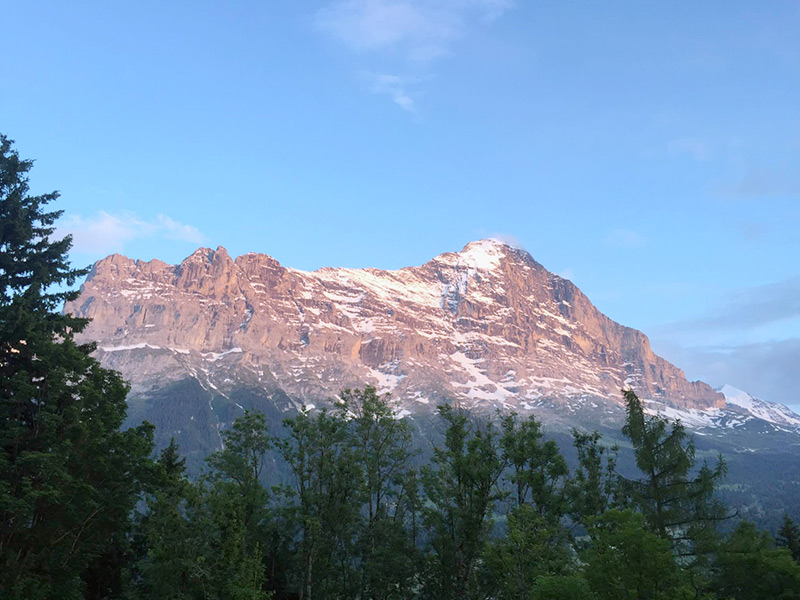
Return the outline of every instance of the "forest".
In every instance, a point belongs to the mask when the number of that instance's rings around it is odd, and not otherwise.
[[[693,440],[680,423],[646,414],[633,390],[623,390],[628,415],[622,433],[632,446],[639,475],[623,477],[616,469],[616,448],[605,445],[598,433],[573,431],[578,466],[571,468],[536,418],[500,413],[489,419],[445,404],[437,409],[441,438],[425,459],[413,443],[407,422],[398,418],[391,400],[370,387],[344,390],[322,410],[303,410],[284,420],[281,435],[270,434],[264,415],[248,411],[222,433],[223,447],[208,457],[203,475],[189,479],[179,447],[174,443],[155,454],[151,424],[123,429],[128,387],[118,373],[103,368],[92,356],[94,345],[76,343],[74,336],[87,322],[59,311],[64,302],[78,295],[70,288],[88,272],[69,265],[70,238],[53,239],[59,212],[47,209],[59,194],[31,195],[28,176],[33,161],[20,159],[10,139],[0,135],[0,570],[0,598],[7,599],[389,599],[666,600],[690,598],[752,600],[800,598],[800,528],[788,514],[776,538],[725,508],[714,493],[727,474],[722,456],[711,464],[696,461]],[[279,467],[292,475],[287,483],[266,488],[264,474]]]

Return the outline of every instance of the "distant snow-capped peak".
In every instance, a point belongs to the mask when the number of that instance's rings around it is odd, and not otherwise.
[[[765,401],[757,398],[729,384],[726,384],[717,390],[725,396],[726,404],[738,407],[758,418],[774,424],[793,427],[800,427],[800,416],[795,413],[787,407],[781,404]]]

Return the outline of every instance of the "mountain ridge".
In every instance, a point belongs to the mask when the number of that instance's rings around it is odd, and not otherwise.
[[[524,251],[495,239],[468,243],[460,252],[444,252],[422,265],[391,270],[324,267],[310,272],[283,266],[267,254],[247,253],[232,259],[224,248],[200,248],[176,266],[158,260],[138,261],[116,254],[95,263],[79,297],[64,309],[93,320],[83,336],[98,342],[100,362],[122,371],[139,394],[186,375],[195,378],[208,388],[223,389],[228,382],[243,380],[270,395],[280,389],[297,403],[333,396],[342,387],[371,384],[399,399],[405,409],[412,411],[449,400],[470,408],[533,410],[536,404],[565,398],[620,401],[620,389],[630,386],[643,396],[682,409],[723,407],[724,397],[702,382],[688,382],[681,370],[653,353],[646,335],[605,317],[573,283],[548,271]]]

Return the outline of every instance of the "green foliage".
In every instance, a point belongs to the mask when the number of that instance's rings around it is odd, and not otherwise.
[[[591,547],[584,553],[585,576],[597,600],[676,600],[680,598],[689,598],[688,591],[682,584],[680,570],[673,557],[669,541],[649,532],[642,515],[628,511],[609,510],[601,516],[590,520],[589,534],[591,539]]]
[[[179,600],[193,598],[257,600],[267,598],[262,551],[257,539],[261,523],[254,517],[265,512],[266,493],[257,481],[252,479],[262,461],[265,450],[262,415],[247,413],[226,432],[225,439],[231,443],[223,450],[208,459],[213,470],[207,479],[195,484],[185,478],[183,460],[179,459],[174,441],[162,452],[157,465],[158,478],[154,494],[150,497],[139,527],[143,549],[141,558],[136,565],[137,589],[141,598]]]
[[[714,563],[715,573],[713,587],[720,598],[734,598],[738,600],[794,600],[800,598],[800,566],[793,559],[789,550],[785,548],[775,548],[772,540],[768,533],[758,531],[752,522],[740,522],[731,535],[720,547]]]
[[[198,489],[184,476],[184,460],[179,457],[178,448],[173,439],[168,447],[162,451],[156,466],[156,476],[153,495],[147,500],[147,512],[140,516],[137,539],[140,557],[134,566],[138,590],[144,599],[176,599],[191,598],[200,587],[196,577],[200,570],[203,544],[198,539],[198,529],[192,527],[193,519],[198,508]]]
[[[618,486],[618,477],[616,473],[616,457],[618,449],[616,446],[609,448],[600,444],[601,437],[599,433],[583,433],[573,429],[573,444],[577,452],[578,462],[575,472],[568,483],[567,492],[571,515],[574,521],[585,525],[588,518],[599,516],[613,506],[619,495]]]
[[[552,440],[544,441],[541,423],[531,416],[520,422],[516,414],[512,413],[501,418],[502,435],[499,440],[503,459],[512,469],[511,482],[515,490],[514,499],[516,506],[531,505],[540,516],[546,519],[557,521],[561,519],[565,508],[565,481],[569,471],[556,443]]]
[[[64,300],[75,299],[77,292],[63,290],[88,270],[70,268],[67,257],[71,239],[52,240],[53,226],[61,211],[45,212],[45,206],[58,197],[57,193],[29,196],[28,174],[33,162],[20,159],[5,136],[0,136],[0,566],[0,598],[102,597],[119,592],[123,585],[129,516],[149,471],[153,429],[146,424],[124,432],[118,431],[125,417],[127,386],[115,372],[105,370],[89,355],[92,345],[77,345],[72,338],[87,322],[56,311]]]
[[[348,420],[349,444],[359,464],[364,520],[360,523],[356,541],[361,598],[408,598],[418,564],[414,533],[416,526],[418,506],[417,479],[410,463],[415,453],[411,449],[411,435],[406,422],[398,419],[386,396],[380,397],[374,388],[369,386],[362,390],[343,390],[338,410]]]
[[[567,483],[568,467],[555,442],[551,440],[545,442],[541,424],[532,416],[522,421],[514,413],[501,417],[500,453],[503,464],[507,466],[507,485],[503,489],[510,488],[511,509],[507,516],[507,535],[488,544],[484,556],[484,577],[487,594],[495,593],[502,599],[528,598],[534,589],[542,589],[537,583],[541,577],[567,574],[570,566],[569,538],[563,522],[567,506]]]
[[[528,503],[514,508],[507,518],[508,531],[506,535],[489,544],[484,555],[486,570],[484,585],[487,589],[487,594],[495,595],[502,600],[529,599],[536,589],[540,593],[566,583],[573,567],[568,535],[559,522],[543,517]]]
[[[778,532],[778,536],[777,540],[780,545],[788,549],[790,553],[796,562],[800,562],[800,527],[785,513],[783,523]]]
[[[422,479],[427,497],[427,502],[424,508],[424,520],[429,532],[432,551],[427,587],[430,597],[464,599],[473,597],[477,587],[475,579],[477,562],[491,532],[493,511],[496,503],[503,495],[496,485],[505,467],[499,455],[498,437],[491,423],[480,425],[452,407],[446,405],[438,407],[440,415],[446,424],[444,446],[435,448],[431,467],[424,468]]]
[[[294,474],[293,504],[286,507],[288,521],[297,524],[299,532],[296,552],[299,565],[294,582],[300,598],[325,597],[353,597],[358,584],[355,573],[354,548],[359,518],[359,501],[362,481],[356,455],[349,443],[347,420],[341,412],[331,413],[324,409],[313,417],[307,410],[284,422],[289,436],[276,441],[276,446]]]
[[[594,600],[595,596],[592,593],[588,583],[583,577],[576,575],[556,575],[538,577],[529,596],[526,597],[531,600]]]
[[[266,453],[271,448],[271,439],[267,431],[265,418],[262,413],[245,411],[244,415],[235,420],[232,427],[222,433],[224,448],[208,457],[207,462],[212,470],[209,479],[218,492],[238,497],[244,511],[244,527],[248,529],[258,527],[259,521],[265,517],[264,513],[268,498],[267,493],[260,481],[265,462]]]
[[[663,416],[645,416],[641,403],[632,390],[624,391],[627,408],[627,421],[623,429],[623,434],[631,440],[637,464],[643,475],[642,479],[622,481],[634,505],[640,509],[650,529],[663,538],[671,541],[676,552],[685,556],[696,557],[710,551],[714,540],[716,523],[724,518],[724,509],[714,496],[715,485],[725,476],[725,464],[721,456],[713,468],[705,464],[694,475],[695,451],[693,441],[689,439],[680,420],[670,424]]]

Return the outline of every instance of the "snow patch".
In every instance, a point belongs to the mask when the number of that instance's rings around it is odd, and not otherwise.
[[[98,348],[105,352],[115,352],[132,350],[139,349],[148,349],[159,350],[164,348],[152,345],[145,343],[140,343],[138,344],[122,346],[102,346]]]
[[[758,399],[749,394],[731,385],[727,384],[718,390],[724,395],[727,404],[742,408],[755,417],[774,424],[795,427],[800,427],[800,415],[798,415],[783,405]]]
[[[467,244],[460,254],[459,263],[480,270],[492,270],[499,266],[505,252],[506,244],[494,239],[484,239]]]
[[[236,347],[219,353],[209,352],[205,353],[201,353],[204,358],[210,362],[214,362],[230,354],[235,353],[242,353],[243,351],[241,347]]]

